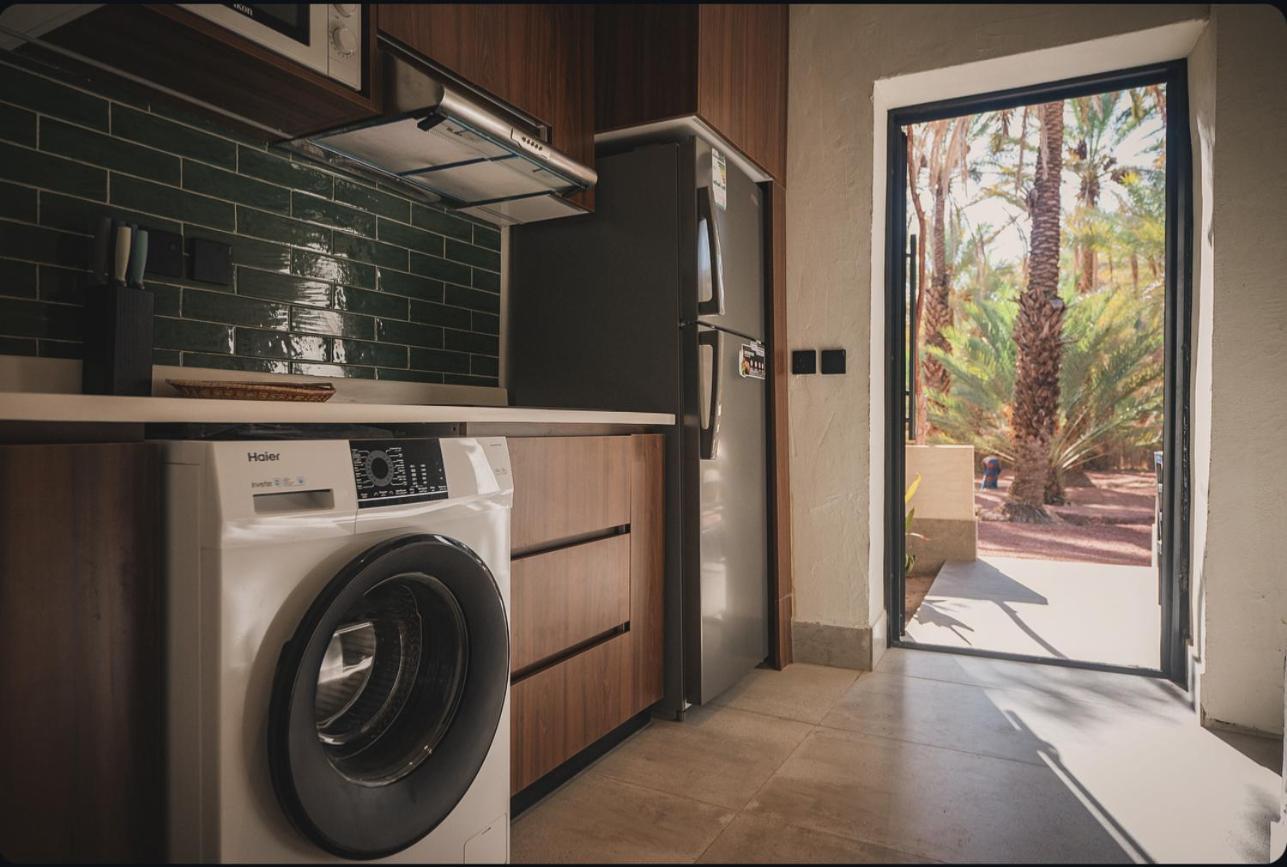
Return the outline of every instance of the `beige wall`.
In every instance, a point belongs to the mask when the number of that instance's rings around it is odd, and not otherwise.
[[[881,250],[872,246],[874,211],[879,232],[883,218],[883,145],[872,100],[879,80],[968,64],[992,70],[975,93],[1006,86],[997,75],[1018,75],[1008,86],[1061,77],[1058,69],[1100,71],[1143,62],[1138,41],[1131,52],[1089,41],[1207,17],[1205,6],[854,6],[793,6],[790,39],[787,282],[792,347],[847,347],[851,371],[844,377],[792,377],[791,386],[793,548],[797,621],[865,629],[877,624],[883,612],[879,523],[883,489],[880,335],[883,299],[870,288],[879,282]],[[1255,463],[1269,450],[1260,440],[1284,431],[1282,388],[1265,380],[1285,352],[1282,246],[1283,227],[1282,162],[1256,150],[1264,146],[1283,151],[1281,116],[1269,111],[1270,127],[1255,113],[1265,101],[1281,104],[1283,41],[1281,20],[1271,8],[1221,7],[1212,67],[1217,69],[1221,141],[1232,143],[1224,153],[1215,148],[1213,220],[1226,240],[1236,224],[1242,238],[1212,256],[1211,386],[1218,398],[1210,414],[1212,472],[1201,578],[1206,587],[1208,711],[1215,718],[1251,727],[1271,727],[1272,707],[1281,726],[1281,685],[1269,683],[1268,672],[1281,670],[1287,582],[1267,567],[1285,527],[1277,511],[1248,508],[1287,488],[1282,469],[1269,471]],[[1232,623],[1258,603],[1254,643],[1227,648],[1226,663],[1263,674],[1237,676],[1215,657],[1222,644],[1211,634],[1217,624]],[[884,80],[881,107],[915,103],[926,97],[900,102]],[[1041,50],[1007,73],[998,59]],[[1240,552],[1257,551],[1252,575],[1238,568]],[[1237,452],[1240,433],[1263,447]],[[1258,417],[1250,431],[1240,431],[1250,411]],[[1148,60],[1185,56],[1192,41],[1176,52]],[[1236,112],[1232,133],[1225,127],[1226,111]],[[1059,63],[1045,64],[1047,55],[1061,52]],[[1253,680],[1263,695],[1249,699]],[[1233,692],[1221,693],[1222,678]]]
[[[974,447],[969,445],[925,445],[905,447],[906,477],[909,486],[919,474],[921,482],[908,506],[916,509],[917,518],[951,520],[974,520]]]

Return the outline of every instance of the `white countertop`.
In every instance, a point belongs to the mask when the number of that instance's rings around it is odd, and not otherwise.
[[[671,414],[479,406],[383,404],[329,401],[324,403],[277,401],[221,400],[168,397],[134,397],[52,393],[0,392],[0,421],[118,423],[281,423],[311,424],[358,423],[468,423],[609,424],[662,426],[676,423]]]

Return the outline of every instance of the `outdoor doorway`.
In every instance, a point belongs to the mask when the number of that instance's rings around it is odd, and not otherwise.
[[[891,644],[1152,673],[1183,681],[1187,606],[1187,353],[1189,228],[1187,104],[1183,62],[890,111],[887,231],[888,390],[887,405],[887,607]]]

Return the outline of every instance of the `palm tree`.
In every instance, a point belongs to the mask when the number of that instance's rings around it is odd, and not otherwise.
[[[929,241],[931,264],[929,286],[922,284],[923,304],[922,333],[923,345],[949,349],[944,332],[953,322],[950,301],[952,276],[947,253],[947,206],[953,178],[958,168],[964,169],[968,145],[966,133],[972,118],[964,116],[950,120],[936,121],[927,125],[930,141],[925,162],[933,205],[932,235]],[[951,388],[947,371],[930,355],[923,362],[925,386],[937,395],[945,394]]]
[[[1058,294],[1060,241],[1060,191],[1064,129],[1063,100],[1038,106],[1040,139],[1033,184],[1027,195],[1031,226],[1027,285],[1020,296],[1014,334],[1017,352],[1015,385],[1011,417],[1015,472],[1004,511],[1010,521],[1043,522],[1051,520],[1043,505],[1061,498],[1059,483],[1051,462],[1051,444],[1058,420],[1064,303]]]

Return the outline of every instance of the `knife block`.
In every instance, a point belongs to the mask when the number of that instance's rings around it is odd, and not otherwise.
[[[86,294],[82,376],[82,392],[88,394],[152,396],[152,369],[154,297],[151,291],[122,285],[107,285],[88,288]]]

